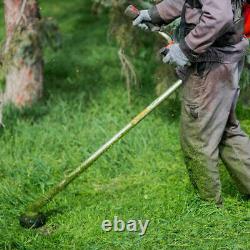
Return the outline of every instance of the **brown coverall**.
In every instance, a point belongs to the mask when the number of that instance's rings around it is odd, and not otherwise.
[[[244,54],[248,46],[248,41],[244,38],[240,39],[236,44],[220,46],[216,45],[216,41],[220,38],[224,36],[228,29],[233,23],[234,19],[233,8],[230,0],[199,0],[203,8],[193,8],[184,0],[165,0],[155,6],[160,18],[167,24],[181,16],[189,24],[193,24],[194,28],[188,33],[180,44],[183,51],[193,64],[184,70],[184,83],[181,122],[181,143],[184,154],[185,161],[191,180],[202,199],[215,201],[218,205],[222,203],[220,179],[218,165],[219,157],[221,158],[238,187],[243,194],[250,195],[250,142],[249,138],[241,129],[235,115],[235,108],[239,92],[239,81],[244,62],[243,63]],[[183,11],[184,5],[186,10],[183,17]]]

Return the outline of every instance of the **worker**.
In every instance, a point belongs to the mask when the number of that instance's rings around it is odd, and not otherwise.
[[[249,4],[249,0],[245,1],[241,0],[164,0],[148,10],[141,10],[139,15],[132,24],[148,30],[150,23],[158,27],[169,24],[174,20],[181,16],[180,33],[180,41],[170,46],[167,55],[162,59],[166,63],[176,64],[177,72],[184,82],[182,98],[181,129],[181,144],[185,161],[191,181],[193,185],[202,199],[215,202],[220,207],[223,203],[219,167],[219,159],[222,160],[241,193],[250,196],[250,140],[247,134],[243,132],[236,117],[235,110],[240,90],[239,83],[244,64],[244,59],[249,43],[244,33],[244,24],[243,5]]]

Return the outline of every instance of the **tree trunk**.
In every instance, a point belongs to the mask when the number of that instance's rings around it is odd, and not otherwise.
[[[21,108],[22,107],[29,106],[40,98],[42,94],[43,84],[43,70],[42,47],[39,35],[39,22],[40,16],[38,4],[36,0],[4,0],[5,10],[6,34],[6,42],[4,50],[6,59],[4,62],[6,66],[7,73],[6,74],[6,81],[4,97],[5,103],[12,103],[16,106]]]

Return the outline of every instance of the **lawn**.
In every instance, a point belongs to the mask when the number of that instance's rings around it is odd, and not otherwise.
[[[179,141],[178,125],[179,117],[168,102],[151,115],[100,159],[85,173],[43,209],[50,216],[45,227],[28,230],[20,227],[18,217],[29,203],[37,198],[77,166],[155,98],[155,87],[152,83],[150,56],[142,53],[135,62],[145,74],[141,75],[141,88],[132,90],[132,103],[128,105],[126,87],[120,75],[120,68],[116,44],[107,36],[108,22],[107,15],[93,16],[90,11],[90,1],[79,1],[41,0],[42,15],[52,16],[58,21],[63,37],[63,48],[56,52],[46,51],[45,62],[45,91],[43,99],[32,108],[17,112],[11,108],[5,110],[5,128],[0,131],[0,249],[203,249],[250,249],[250,203],[241,197],[222,165],[221,170],[225,207],[219,210],[212,204],[200,201],[195,194],[189,181],[183,161]],[[151,220],[146,234],[142,237],[137,233],[121,232],[104,232],[101,227],[102,221],[106,219],[113,220],[115,215],[126,221],[131,219]],[[243,114],[241,118],[244,129],[250,133],[250,121]],[[0,35],[3,36],[3,20],[1,20]],[[3,12],[1,5],[1,17]]]

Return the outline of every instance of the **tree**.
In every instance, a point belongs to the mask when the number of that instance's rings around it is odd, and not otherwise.
[[[39,36],[39,25],[38,25],[40,18],[39,7],[36,0],[4,0],[6,31],[6,39],[3,52],[4,56],[4,65],[6,74],[5,87],[5,92],[3,96],[4,102],[9,102],[18,107],[22,107],[30,105],[39,99],[42,95],[43,81],[43,70],[42,47]]]

